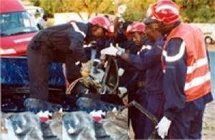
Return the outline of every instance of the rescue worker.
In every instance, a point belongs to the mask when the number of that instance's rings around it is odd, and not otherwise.
[[[124,52],[123,48],[110,47],[102,50],[101,53],[102,54],[117,56],[131,64],[141,72],[144,74],[144,80],[145,82],[144,87],[140,87],[136,93],[134,99],[149,111],[153,114],[159,118],[162,116],[163,93],[162,90],[162,81],[163,75],[160,64],[160,61],[162,49],[161,48],[164,44],[163,37],[161,33],[157,32],[156,28],[149,26],[151,27],[146,27],[146,33],[150,38],[151,43],[146,43],[151,45],[149,51],[140,51],[139,54],[132,54]],[[135,139],[144,139],[149,138],[153,131],[155,126],[146,116],[139,111],[135,115],[132,122],[134,127]],[[145,26],[141,23],[134,24],[130,32],[132,32],[133,40],[136,45],[141,45],[143,50],[146,46],[144,40],[143,42],[145,28],[142,28],[142,30],[139,30],[140,25]]]
[[[120,85],[126,87],[128,92],[127,93],[127,101],[128,103],[134,100],[138,100],[139,97],[134,94],[139,90],[137,89],[142,88],[144,87],[143,80],[144,82],[145,71],[141,71],[134,67],[129,63],[124,63],[126,62],[122,59],[119,59],[118,64],[119,62],[119,66],[120,66],[125,70],[124,74],[120,78]],[[125,49],[129,54],[132,54],[137,55],[141,50],[142,52],[141,53],[147,52],[150,49],[146,47],[144,48],[142,48],[143,42],[146,46],[145,37],[145,26],[143,23],[139,22],[135,22],[127,26],[126,35],[128,39],[127,41],[121,43],[120,46],[121,47]],[[139,129],[143,128],[145,126],[139,127],[141,128],[137,127],[139,122],[141,118],[141,116],[143,120],[145,117],[141,114],[137,108],[133,107],[129,107],[128,110],[128,121],[129,125],[131,122],[131,125],[135,134],[136,134],[136,138],[138,138],[137,134]],[[132,36],[133,32],[134,33],[137,32],[142,35],[142,37],[133,41]],[[140,117],[140,119],[137,119],[137,116]]]
[[[163,47],[163,51],[162,62],[164,74],[163,82],[163,86],[165,98],[164,115],[156,127],[158,133],[161,138],[165,138],[168,134],[168,138],[173,139],[201,139],[202,121],[203,115],[206,104],[212,100],[211,89],[211,82],[210,73],[203,33],[196,27],[186,23],[182,23],[180,19],[179,10],[177,6],[173,1],[169,0],[159,0],[150,7],[147,13],[147,17],[144,24],[156,24],[156,26],[159,26],[159,30],[161,33],[166,35],[166,39],[165,44]]]
[[[80,71],[80,67],[75,64],[79,61],[82,62],[86,62],[87,60],[85,56],[85,52],[83,47],[84,43],[88,43],[93,40],[103,37],[107,35],[109,31],[110,23],[108,19],[104,17],[100,16],[96,16],[90,20],[87,24],[79,22],[72,21],[68,23],[56,26],[50,27],[40,31],[37,35],[33,38],[28,46],[27,52],[28,64],[30,83],[30,97],[44,100],[48,100],[48,89],[49,67],[50,62],[65,62],[66,66],[66,76],[69,82],[70,83],[81,76]]]
[[[137,90],[137,81],[139,78],[139,71],[134,67],[130,64],[129,63],[125,63],[125,61],[121,59],[117,59],[117,60],[119,67],[124,69],[124,74],[120,77],[119,86],[121,86],[127,88],[127,92],[130,93],[135,93]],[[129,23],[125,30],[123,34],[119,35],[120,37],[117,38],[123,37],[121,38],[127,38],[123,41],[120,41],[119,43],[119,47],[123,48],[127,52],[131,54],[137,54],[141,49],[142,45],[140,44],[135,43],[132,39],[132,35],[131,35],[134,31],[135,30],[141,33],[142,32],[143,34],[145,28],[144,24],[138,22],[131,24],[130,25]],[[131,97],[133,95],[131,94],[128,95],[132,95],[128,97]],[[129,99],[129,101],[131,101],[130,98]],[[135,29],[133,28],[134,26],[135,28]],[[142,40],[141,42],[143,42]]]

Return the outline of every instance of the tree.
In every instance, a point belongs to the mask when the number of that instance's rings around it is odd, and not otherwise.
[[[92,13],[98,13],[113,14],[117,11],[117,6],[123,3],[127,5],[127,10],[124,16],[125,20],[131,20],[142,21],[145,15],[147,9],[149,5],[157,1],[158,0],[30,0],[33,1],[35,5],[36,4],[41,6],[49,14],[53,14],[57,12],[85,12],[89,13],[89,17]],[[182,18],[183,19],[189,20],[192,22],[215,22],[215,0],[173,0],[179,5]]]
[[[176,0],[176,1],[180,6],[180,10],[183,19],[190,20],[192,22],[211,22],[211,23],[215,22],[215,0]]]

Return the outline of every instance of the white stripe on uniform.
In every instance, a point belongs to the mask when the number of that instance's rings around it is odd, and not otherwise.
[[[170,5],[161,5],[163,6],[159,6],[156,8],[156,12],[157,12],[161,11],[161,13],[163,9],[165,11],[168,10],[172,10],[170,11],[174,12],[174,14],[178,15],[179,14],[179,10],[176,8]]]
[[[78,28],[78,27],[75,22],[71,22],[71,24],[76,32],[79,32],[85,39],[86,35],[86,34]]]
[[[164,57],[166,62],[174,62],[182,58],[185,52],[185,42],[183,41],[180,47],[179,53],[174,56],[169,56],[167,55],[167,51],[163,50],[162,54],[163,54]]]

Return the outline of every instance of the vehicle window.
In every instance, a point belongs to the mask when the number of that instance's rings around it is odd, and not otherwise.
[[[38,30],[35,23],[32,21],[28,13],[26,12],[15,12],[13,13],[4,13],[0,14],[0,16],[1,36],[7,36],[21,34],[33,32],[39,31]]]

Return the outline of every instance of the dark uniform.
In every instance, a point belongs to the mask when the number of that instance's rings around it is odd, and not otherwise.
[[[134,66],[140,71],[140,75],[144,75],[142,81],[144,81],[144,86],[138,88],[138,89],[135,95],[133,96],[135,100],[139,103],[159,119],[162,117],[164,100],[162,83],[163,77],[162,69],[161,64],[160,62],[162,49],[159,47],[163,45],[163,40],[158,40],[152,47],[150,50],[145,50],[141,51],[139,55],[134,55],[130,54],[129,59],[130,63]],[[138,111],[136,113],[132,123],[136,123],[133,125],[136,139],[145,139],[149,137],[152,133],[153,129],[154,130],[155,126],[152,121],[148,119],[145,115]]]
[[[124,73],[120,78],[119,82],[119,86],[121,86],[127,88],[128,102],[130,102],[133,100],[135,100],[135,94],[138,89],[138,88],[137,84],[140,79],[142,80],[144,76],[144,74],[140,72],[137,68],[133,67],[133,65],[129,63],[127,63],[122,59],[118,59],[118,61],[119,67],[124,69]],[[124,48],[127,51],[131,54],[137,54],[137,53],[140,49],[135,44],[132,40],[128,40],[121,43],[120,42],[120,47]],[[135,113],[139,111],[136,108],[132,107],[131,106],[128,110],[128,124],[131,119],[131,124],[135,132],[136,116],[138,115]]]
[[[49,67],[50,62],[66,62],[66,73],[69,83],[76,79],[80,77],[80,69],[75,63],[79,61],[83,62],[87,60],[85,56],[85,52],[83,48],[84,41],[88,41],[86,39],[90,35],[89,32],[91,25],[77,22],[73,22],[65,24],[55,26],[42,30],[33,38],[28,46],[27,53],[29,73],[30,83],[30,97],[46,100],[48,99],[48,89]]]
[[[124,87],[127,89],[128,101],[128,102],[132,102],[130,101],[135,100],[135,94],[138,88],[137,86],[138,80],[143,79],[144,74],[140,73],[140,71],[136,68],[132,66],[132,64],[124,62],[126,61],[124,60],[119,58],[117,60],[119,67],[124,69],[124,74],[120,77],[119,81],[119,85],[120,87]],[[120,47],[125,49],[125,50],[131,54],[132,54],[136,55],[137,53],[140,49],[140,47],[135,45],[134,41],[132,39],[128,39],[125,34],[127,27],[133,22],[128,22],[130,21],[123,23],[122,26],[119,27],[117,31],[117,35],[114,41],[115,44],[118,43]],[[131,124],[134,131],[135,133],[136,131],[136,127],[135,126],[137,122],[136,117],[138,115],[138,111],[136,108],[132,107],[131,106],[128,110],[128,124],[131,120],[132,123]]]
[[[170,119],[171,121],[172,119],[172,124],[169,131],[169,138],[171,139],[175,138],[180,139],[197,139],[201,138],[202,124],[202,119],[205,107],[207,103],[213,100],[212,95],[211,93],[207,94],[202,97],[192,101],[188,102],[186,102],[185,98],[186,98],[183,90],[181,90],[184,86],[186,81],[185,80],[187,70],[186,61],[187,56],[185,52],[183,52],[183,55],[176,60],[171,62],[165,62],[165,66],[164,87],[166,101],[164,107],[164,115]],[[166,49],[167,49],[168,55],[173,57],[178,55],[179,53],[180,55],[180,50],[182,47],[183,40],[179,38],[172,38],[168,43]]]
[[[104,37],[102,38],[95,40],[97,41],[92,42],[90,47],[83,48],[85,49],[86,56],[87,54],[87,59],[91,59],[93,52],[94,50],[95,52],[94,51],[95,55],[95,58],[98,59],[100,58],[100,54],[99,52],[103,49],[110,46],[111,41],[112,42],[111,38]]]

